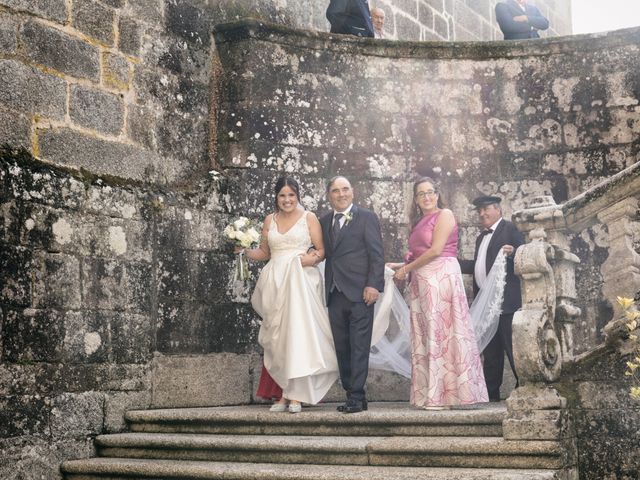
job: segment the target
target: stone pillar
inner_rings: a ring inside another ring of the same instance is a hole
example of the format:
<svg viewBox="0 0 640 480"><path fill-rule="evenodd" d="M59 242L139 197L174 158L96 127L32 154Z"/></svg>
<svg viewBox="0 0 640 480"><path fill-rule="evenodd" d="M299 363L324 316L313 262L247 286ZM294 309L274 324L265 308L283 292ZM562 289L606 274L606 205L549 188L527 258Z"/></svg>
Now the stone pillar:
<svg viewBox="0 0 640 480"><path fill-rule="evenodd" d="M597 214L597 218L607 226L609 237L609 255L606 261L601 265L601 272L604 280L603 293L612 303L614 310L614 320L621 316L621 308L615 300L617 296L635 297L640 291L640 256L633 243L640 241L640 222L634 220L637 216L639 204L637 198L628 197L602 210Z"/></svg>
<svg viewBox="0 0 640 480"><path fill-rule="evenodd" d="M554 258L554 248L546 241L546 235L543 229L536 229L529 234L533 241L518 248L514 261L515 271L521 278L522 286L522 308L514 314L513 325L513 354L520 380L527 383L532 382L537 383L552 382L559 377L562 363L562 354L558 337L555 328L556 291L554 273L549 261Z"/></svg>
<svg viewBox="0 0 640 480"><path fill-rule="evenodd" d="M562 356L565 361L573 357L573 329L575 320L581 313L581 309L576 305L577 299L577 294L575 286L575 268L579 261L578 257L570 252L570 248L565 219L562 209L562 205L557 205L551 196L537 196L527 201L525 210L517 212L514 216L514 221L518 227L526 236L531 237L533 229L543 229L546 241L553 249L553 258L550 259L554 276L556 297L555 316L555 329L560 342Z"/></svg>
<svg viewBox="0 0 640 480"><path fill-rule="evenodd" d="M514 391L507 401L507 416L503 422L503 435L506 440L552 440L561 442L564 448L563 468L568 478L577 478L575 436L572 425L570 412L566 407L566 401L551 384L560 377L564 351L556 327L557 298L559 294L556 280L557 276L552 264L557 265L559 261L566 262L565 254L557 252L547 239L544 228L535 228L529 231L530 242L518 248L514 261L516 273L522 278L522 307L513 317L513 350L516 367L522 386ZM557 208L545 208L541 218L550 224L563 217ZM535 220L534 214L527 223L532 226ZM568 292L566 284L560 292ZM559 242L562 237L558 234L555 242Z"/></svg>

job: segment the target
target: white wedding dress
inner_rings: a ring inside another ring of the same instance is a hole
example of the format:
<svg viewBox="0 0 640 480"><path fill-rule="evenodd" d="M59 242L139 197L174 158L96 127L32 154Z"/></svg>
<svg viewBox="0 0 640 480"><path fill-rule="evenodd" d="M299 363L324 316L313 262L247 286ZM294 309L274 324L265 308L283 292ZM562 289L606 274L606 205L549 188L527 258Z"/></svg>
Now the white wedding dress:
<svg viewBox="0 0 640 480"><path fill-rule="evenodd" d="M252 306L262 319L258 340L264 351L264 365L271 376L282 389L284 397L311 404L318 403L337 379L339 374L332 334L327 311L324 301L324 286L323 279L317 267L302 267L299 255L305 253L312 245L305 212L295 225L283 234L279 233L275 219L271 222L267 239L272 256L261 272L251 300Z"/></svg>

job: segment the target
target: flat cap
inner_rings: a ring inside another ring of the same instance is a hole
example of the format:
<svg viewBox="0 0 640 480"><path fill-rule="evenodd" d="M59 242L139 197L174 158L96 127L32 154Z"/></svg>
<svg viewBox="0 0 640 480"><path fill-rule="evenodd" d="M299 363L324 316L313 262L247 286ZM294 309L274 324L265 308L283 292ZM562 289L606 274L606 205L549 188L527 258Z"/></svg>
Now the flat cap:
<svg viewBox="0 0 640 480"><path fill-rule="evenodd" d="M486 196L481 196L476 198L472 201L473 205L477 208L479 208L494 204L498 204L501 202L501 198L496 196L488 196L484 195Z"/></svg>

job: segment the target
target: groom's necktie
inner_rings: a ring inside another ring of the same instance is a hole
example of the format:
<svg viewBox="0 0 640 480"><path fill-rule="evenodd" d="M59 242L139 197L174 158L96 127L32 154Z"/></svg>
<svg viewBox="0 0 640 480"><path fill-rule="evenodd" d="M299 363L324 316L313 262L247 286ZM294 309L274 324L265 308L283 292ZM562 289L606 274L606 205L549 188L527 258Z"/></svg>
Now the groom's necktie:
<svg viewBox="0 0 640 480"><path fill-rule="evenodd" d="M345 215L342 213L336 213L334 216L334 222L332 228L332 240L334 243L336 239L341 228L340 223L341 218Z"/></svg>

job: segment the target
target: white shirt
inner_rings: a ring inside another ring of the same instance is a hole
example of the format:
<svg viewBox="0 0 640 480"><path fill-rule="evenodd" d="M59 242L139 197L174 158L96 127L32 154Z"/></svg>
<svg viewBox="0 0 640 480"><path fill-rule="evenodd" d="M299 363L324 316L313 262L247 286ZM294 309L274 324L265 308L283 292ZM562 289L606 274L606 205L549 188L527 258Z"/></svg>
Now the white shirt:
<svg viewBox="0 0 640 480"><path fill-rule="evenodd" d="M340 213L344 215L339 219L340 224L340 229L344 226L346 219L346 214L348 214L351 210L354 204L350 204L344 211L340 212L334 210L332 225L335 223L335 218L336 214Z"/></svg>
<svg viewBox="0 0 640 480"><path fill-rule="evenodd" d="M486 260L488 247L492 237L493 233L495 233L496 229L502 220L502 217L489 228L493 231L485 235L482 240L478 249L477 255L474 268L474 279L479 288L482 289L486 280L487 275L486 266Z"/></svg>

